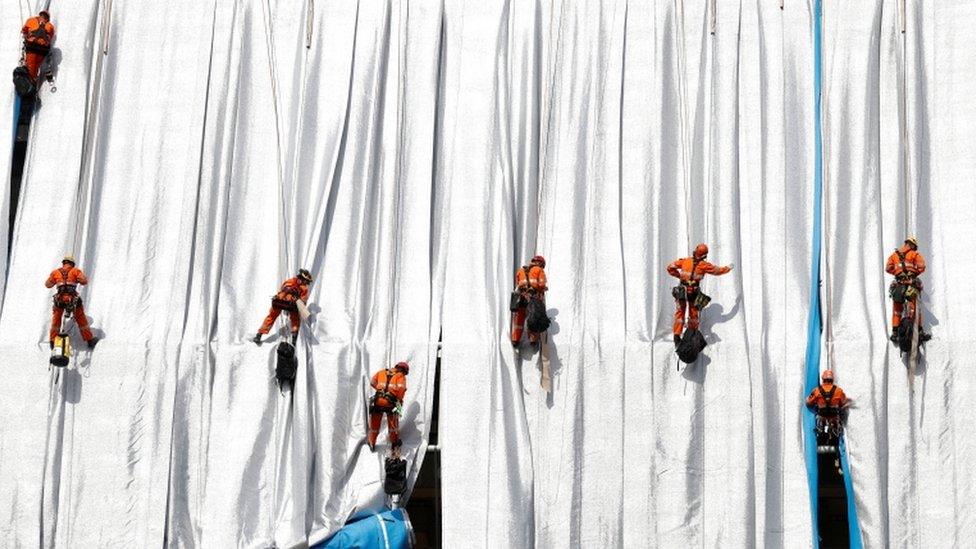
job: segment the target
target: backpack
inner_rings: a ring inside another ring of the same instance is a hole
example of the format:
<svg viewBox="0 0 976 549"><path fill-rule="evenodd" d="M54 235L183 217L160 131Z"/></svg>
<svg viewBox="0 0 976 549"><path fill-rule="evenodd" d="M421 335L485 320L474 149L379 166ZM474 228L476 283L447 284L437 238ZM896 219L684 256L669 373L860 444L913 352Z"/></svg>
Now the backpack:
<svg viewBox="0 0 976 549"><path fill-rule="evenodd" d="M275 374L279 385L283 386L294 382L297 370L297 360L294 346L287 342L283 342L278 345L276 352L277 354L277 362Z"/></svg>
<svg viewBox="0 0 976 549"><path fill-rule="evenodd" d="M684 334L676 349L679 359L687 364L691 364L695 362L701 351L705 348L707 344L703 336L699 330L695 329L688 329Z"/></svg>

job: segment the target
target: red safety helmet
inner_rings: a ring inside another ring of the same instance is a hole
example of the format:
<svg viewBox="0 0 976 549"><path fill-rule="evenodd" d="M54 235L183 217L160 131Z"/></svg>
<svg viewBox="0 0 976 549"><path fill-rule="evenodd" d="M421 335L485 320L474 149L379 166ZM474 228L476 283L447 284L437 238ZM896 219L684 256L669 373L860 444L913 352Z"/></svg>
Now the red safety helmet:
<svg viewBox="0 0 976 549"><path fill-rule="evenodd" d="M532 258L531 263L538 263L543 269L546 265L546 261L544 257L540 255L537 255Z"/></svg>
<svg viewBox="0 0 976 549"><path fill-rule="evenodd" d="M699 259L706 257L708 254L709 250L707 245L703 243L699 243L695 248L693 254L694 258Z"/></svg>
<svg viewBox="0 0 976 549"><path fill-rule="evenodd" d="M401 361L395 365L394 369L400 369L406 375L410 374L409 373L409 364L405 361Z"/></svg>
<svg viewBox="0 0 976 549"><path fill-rule="evenodd" d="M822 372L821 379L824 382L828 381L833 382L834 378L833 371L829 369Z"/></svg>

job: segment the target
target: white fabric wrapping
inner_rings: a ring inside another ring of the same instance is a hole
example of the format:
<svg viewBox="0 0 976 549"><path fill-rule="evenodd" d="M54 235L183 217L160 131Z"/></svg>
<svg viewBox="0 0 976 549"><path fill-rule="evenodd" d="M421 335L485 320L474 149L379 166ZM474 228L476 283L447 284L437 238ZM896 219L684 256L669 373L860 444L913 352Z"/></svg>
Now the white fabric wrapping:
<svg viewBox="0 0 976 549"><path fill-rule="evenodd" d="M438 326L431 326L431 203L441 9L409 6L406 2L348 4L275 2L113 3L107 55L100 54L107 2L51 4L63 55L57 93L43 92L35 118L11 260L11 283L0 325L6 332L0 353L5 364L0 489L3 540L46 546L292 546L319 541L342 525L353 512L382 504L382 459L365 448L365 388L373 371L407 359L412 366L401 431L413 479L421 462L428 429ZM46 369L50 292L41 285L64 251L74 248L92 283L82 293L96 332L106 337L92 356L82 349L77 365L62 372L56 385ZM294 391L282 394L274 380L274 344L257 347L250 342L281 280L304 264L318 276L309 301L314 316L299 341L300 368ZM306 18L314 16L311 47L306 48ZM4 39L4 52L15 53L18 43Z"/></svg>
<svg viewBox="0 0 976 549"><path fill-rule="evenodd" d="M468 3L448 10L447 21L463 21L464 28L448 35L445 69L447 90L457 85L451 78L468 79L467 110L445 103L445 177L478 181L464 196L451 191L444 307L444 360L442 425L445 546L794 546L810 543L810 516L799 426L804 330L808 292L812 162L812 57L809 8L797 5L782 13L774 3L719 6L716 36L709 36L704 3L538 3L535 11L510 5L490 13ZM676 371L670 327L673 303L664 266L700 239L712 243L716 262L736 262L736 272L704 286L717 299L704 316L711 346L703 363ZM550 398L539 387L535 353L513 363L507 337L507 299L514 269L537 251L547 256L554 392ZM488 391L472 390L472 372L452 373L451 364L483 356ZM536 159L522 151L539 150L539 207L521 197L535 190L522 163ZM536 122L538 131L509 134L497 130ZM450 266L463 261L466 278L455 283ZM685 183L694 203L685 202Z"/></svg>
<svg viewBox="0 0 976 549"><path fill-rule="evenodd" d="M15 233L0 239L11 244L0 322L0 518L0 538L15 546L294 546L323 540L353 513L381 501L381 458L364 447L366 380L376 370L406 358L412 368L401 432L414 477L427 441L437 337L443 336L441 414L443 542L446 547L683 546L809 546L812 528L800 425L809 280L813 165L812 9L810 1L715 2L631 1L294 2L259 0L147 3L50 1L62 54L57 93L44 92L34 120ZM864 542L869 546L962 546L976 535L971 503L976 446L965 430L973 423L971 336L965 308L976 296L968 280L974 223L976 53L970 42L973 5L908 0L907 110L900 109L901 38L896 1L824 2L824 117L827 304L837 380L855 400L847 440ZM882 261L907 232L917 232L929 262L923 308L935 337L927 346L912 394L900 356L886 340L889 309ZM41 284L64 251L74 251L92 282L82 295L103 343L55 378L46 369L50 294ZM709 345L698 365L676 367L670 330L673 304L664 267L699 241L709 242L714 262L737 268L703 287L715 299L702 318ZM315 273L295 389L282 395L275 383L273 346L249 343L277 285L300 265ZM540 389L537 353L511 351L507 302L515 268L538 251L548 258L553 393ZM0 58L15 65L27 2L0 0ZM12 135L12 116L0 120L1 135ZM12 112L12 95L0 94L0 108Z"/></svg>
<svg viewBox="0 0 976 549"><path fill-rule="evenodd" d="M976 18L976 5L965 2L936 3L908 0L906 34L901 34L897 2L825 2L825 173L829 278L825 282L832 297L829 304L833 336L833 362L838 382L857 403L850 415L847 439L858 510L865 547L967 546L976 534L972 497L976 479L968 465L976 459L976 447L969 432L976 415L970 396L974 383L971 325L966 308L976 296L968 275L976 266L968 246L976 235L976 162L970 150L976 135L973 95L976 91L976 51L972 48L969 22ZM928 265L921 305L925 325L934 335L925 346L913 384L907 372L908 361L887 339L892 307L886 291L891 278L882 271L885 259L910 234L916 234ZM907 67L907 109L902 109L902 67ZM907 119L907 132L902 135L900 119ZM902 37L908 41L903 65Z"/></svg>

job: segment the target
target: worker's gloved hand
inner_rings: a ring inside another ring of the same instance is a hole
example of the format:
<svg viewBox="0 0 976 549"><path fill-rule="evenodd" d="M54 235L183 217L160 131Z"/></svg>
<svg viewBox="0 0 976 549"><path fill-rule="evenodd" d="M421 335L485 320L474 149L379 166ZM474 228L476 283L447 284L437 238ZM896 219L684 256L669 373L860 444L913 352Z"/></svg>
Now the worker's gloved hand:
<svg viewBox="0 0 976 549"><path fill-rule="evenodd" d="M730 263L728 266L728 268L730 271L734 269L734 263Z"/></svg>

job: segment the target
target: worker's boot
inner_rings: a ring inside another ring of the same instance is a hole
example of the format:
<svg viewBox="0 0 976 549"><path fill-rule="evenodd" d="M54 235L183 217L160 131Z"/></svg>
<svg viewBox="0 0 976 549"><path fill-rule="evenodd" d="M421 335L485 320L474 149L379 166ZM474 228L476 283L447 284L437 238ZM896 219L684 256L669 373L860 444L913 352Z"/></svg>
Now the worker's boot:
<svg viewBox="0 0 976 549"><path fill-rule="evenodd" d="M681 340L681 334L674 334L673 337L674 342L675 346L678 346L680 344Z"/></svg>
<svg viewBox="0 0 976 549"><path fill-rule="evenodd" d="M252 337L252 341L259 346L262 344L262 334L258 332L253 339Z"/></svg>
<svg viewBox="0 0 976 549"><path fill-rule="evenodd" d="M97 344L100 340L100 338L96 337L92 337L87 343L88 347L93 350Z"/></svg>
<svg viewBox="0 0 976 549"><path fill-rule="evenodd" d="M930 340L932 336L930 333L926 332L920 328L919 333L919 341L924 342L926 342Z"/></svg>
<svg viewBox="0 0 976 549"><path fill-rule="evenodd" d="M892 327L891 336L890 334L889 340L892 342L897 343L898 341L898 328L896 327Z"/></svg>

